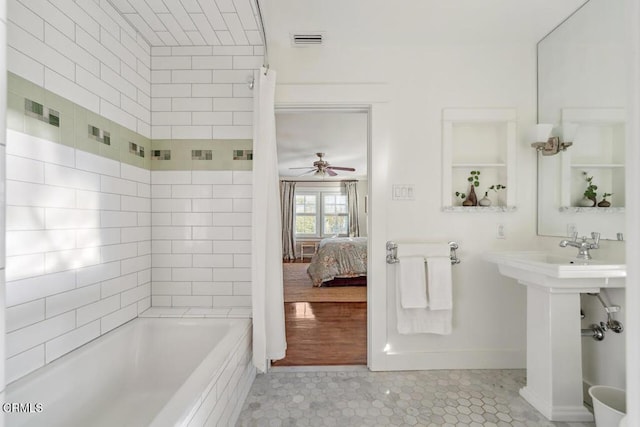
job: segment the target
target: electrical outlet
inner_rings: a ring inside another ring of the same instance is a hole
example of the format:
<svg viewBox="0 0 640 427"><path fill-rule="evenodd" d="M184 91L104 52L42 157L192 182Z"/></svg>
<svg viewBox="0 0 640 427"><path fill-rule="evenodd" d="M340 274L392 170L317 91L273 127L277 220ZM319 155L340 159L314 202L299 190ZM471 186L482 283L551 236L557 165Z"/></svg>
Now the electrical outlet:
<svg viewBox="0 0 640 427"><path fill-rule="evenodd" d="M496 235L496 239L506 239L505 225L503 223L499 223L497 226Z"/></svg>

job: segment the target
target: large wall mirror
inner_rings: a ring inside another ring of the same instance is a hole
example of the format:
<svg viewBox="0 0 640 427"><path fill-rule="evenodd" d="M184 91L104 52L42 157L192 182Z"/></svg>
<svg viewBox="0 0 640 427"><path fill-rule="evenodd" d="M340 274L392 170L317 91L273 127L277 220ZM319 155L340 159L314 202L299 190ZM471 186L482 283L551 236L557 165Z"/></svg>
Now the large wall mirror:
<svg viewBox="0 0 640 427"><path fill-rule="evenodd" d="M538 43L538 123L553 124L552 135L559 136L563 141L574 143L566 150L554 155L538 154L538 235L571 236L575 231L580 236L589 236L591 232L600 232L603 239L620 240L624 237L625 175L625 162L626 78L624 25L624 2L604 0L589 0L542 40Z"/></svg>

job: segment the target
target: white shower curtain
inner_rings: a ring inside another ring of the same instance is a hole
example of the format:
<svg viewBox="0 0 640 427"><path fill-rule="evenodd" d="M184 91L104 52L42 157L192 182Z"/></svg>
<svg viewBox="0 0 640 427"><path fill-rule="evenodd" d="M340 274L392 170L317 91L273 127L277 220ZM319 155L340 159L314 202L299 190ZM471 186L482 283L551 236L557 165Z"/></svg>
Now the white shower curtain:
<svg viewBox="0 0 640 427"><path fill-rule="evenodd" d="M276 72L263 68L255 74L253 134L253 189L252 222L252 290L253 322L253 363L259 371L266 372L269 360L284 359L286 347L284 316L282 265L282 235L280 195L275 130L275 114L274 107Z"/></svg>

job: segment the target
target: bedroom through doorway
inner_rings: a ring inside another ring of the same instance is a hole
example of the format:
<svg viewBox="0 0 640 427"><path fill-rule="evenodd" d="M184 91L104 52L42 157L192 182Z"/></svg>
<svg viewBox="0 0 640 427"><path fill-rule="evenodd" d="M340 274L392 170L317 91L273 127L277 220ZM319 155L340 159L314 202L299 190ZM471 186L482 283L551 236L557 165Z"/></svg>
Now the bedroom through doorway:
<svg viewBox="0 0 640 427"><path fill-rule="evenodd" d="M361 108L276 108L276 132L283 215L283 257L284 304L287 353L284 359L272 362L273 367L284 366L367 365L367 222L369 110Z"/></svg>

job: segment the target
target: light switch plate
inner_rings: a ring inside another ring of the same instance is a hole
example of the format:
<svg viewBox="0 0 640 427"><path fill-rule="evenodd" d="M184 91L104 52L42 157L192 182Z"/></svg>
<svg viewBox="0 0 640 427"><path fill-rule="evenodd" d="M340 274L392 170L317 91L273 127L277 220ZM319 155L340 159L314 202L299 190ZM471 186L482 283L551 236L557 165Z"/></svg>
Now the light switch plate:
<svg viewBox="0 0 640 427"><path fill-rule="evenodd" d="M414 184L397 184L393 185L392 196L392 200L414 200Z"/></svg>

